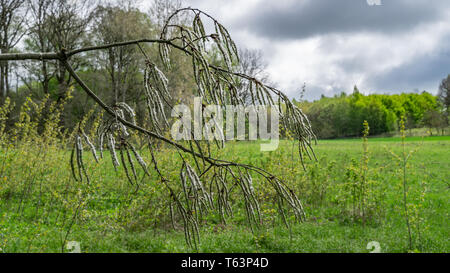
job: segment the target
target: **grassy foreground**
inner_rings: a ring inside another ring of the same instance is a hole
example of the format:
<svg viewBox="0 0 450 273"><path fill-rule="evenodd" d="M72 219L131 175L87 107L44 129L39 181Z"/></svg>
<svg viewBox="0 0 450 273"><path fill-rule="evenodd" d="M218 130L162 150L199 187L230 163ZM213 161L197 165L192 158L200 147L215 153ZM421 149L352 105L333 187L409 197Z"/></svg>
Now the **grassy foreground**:
<svg viewBox="0 0 450 273"><path fill-rule="evenodd" d="M217 215L210 215L201 228L199 252L370 252L366 247L370 241L378 241L382 252L450 252L449 192L450 174L450 137L409 138L405 143L406 151L414 150L406 169L407 201L411 227L413 248L409 248L408 235L403 206L403 167L394 154L400 155L403 149L399 138L369 138L366 153L361 139L319 141L315 148L317 161L306 161L306 172L302 168L295 148L290 141L282 141L279 148L272 152L259 152L259 143L249 142L228 143L224 150L215 151L216 156L262 167L283 179L297 192L307 212L307 223L293 224L290 232L277 215L275 202L269 189L255 180L255 189L260 199L264 225L253 234L246 221L241 200L237 197L233 204L235 214L225 226ZM108 158L97 164L92 159L86 163L92 183L78 183L72 179L69 163L70 153L62 150L55 145L29 143L13 148L0 148L0 252L67 252L67 241L78 241L82 252L193 252L186 244L180 221L171 222L166 191L155 176L143 178L139 191L129 184L123 171L115 172ZM160 166L176 183L180 163L172 149L162 147L158 155ZM359 191L362 179L366 185Z"/></svg>

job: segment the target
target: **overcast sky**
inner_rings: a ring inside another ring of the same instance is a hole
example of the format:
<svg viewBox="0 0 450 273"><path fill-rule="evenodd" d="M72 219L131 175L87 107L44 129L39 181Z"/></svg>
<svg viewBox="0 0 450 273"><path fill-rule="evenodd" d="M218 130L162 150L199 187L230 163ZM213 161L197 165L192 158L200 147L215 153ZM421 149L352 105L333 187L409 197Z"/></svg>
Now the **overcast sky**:
<svg viewBox="0 0 450 273"><path fill-rule="evenodd" d="M450 0L381 0L381 5L369 5L368 2L375 3L380 0L212 0L184 0L188 6L199 8L211 14L228 28L238 47L262 50L272 80L291 97L298 97L298 91L305 81L307 88L306 98L311 99L319 98L321 94L329 96L345 91L351 92L355 83L362 93L391 93L410 92L426 90L433 93L437 93L439 82L450 73Z"/></svg>

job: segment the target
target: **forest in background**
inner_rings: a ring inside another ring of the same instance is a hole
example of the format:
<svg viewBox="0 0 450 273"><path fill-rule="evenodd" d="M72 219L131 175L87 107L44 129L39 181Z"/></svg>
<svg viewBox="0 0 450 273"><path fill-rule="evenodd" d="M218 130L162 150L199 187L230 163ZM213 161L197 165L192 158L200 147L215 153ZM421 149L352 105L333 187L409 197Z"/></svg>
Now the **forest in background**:
<svg viewBox="0 0 450 273"><path fill-rule="evenodd" d="M0 53L41 52L58 52L64 49L68 51L84 47L108 44L130 40L146 38L154 39L158 38L166 18L181 6L181 1L154 0L149 10L141 11L135 1L107 1L85 0L78 1L52 0L0 0L1 11L0 34ZM64 66L56 60L44 60L42 61L2 61L0 75L0 104L9 103L12 110L8 117L6 131L19 120L20 113L29 99L36 104L46 102L42 112L43 116L49 115L49 109L55 105L63 107L60 128L72 130L80 120L92 110L95 104L80 88ZM126 47L112 48L94 53L83 53L70 60L71 64L80 76L96 93L102 100L111 105L126 101L135 109L137 122L145 124L146 107L145 96L143 88L145 62L139 47ZM195 86L191 59L183 53L174 51L169 54L172 61L171 69L165 73L174 103L191 100ZM141 47L157 66L162 66L159 56L158 46L154 44L142 44ZM191 18L177 16L174 20L181 25L187 24ZM97 116L100 110L95 107L93 116ZM216 56L212 54L209 58L212 62ZM30 113L33 119L33 112L30 108Z"/></svg>
<svg viewBox="0 0 450 273"><path fill-rule="evenodd" d="M438 96L433 95L425 91L421 93L383 94L375 94L365 95L360 92L356 86L351 94L342 93L333 97L328 97L322 96L322 98L313 102L293 100L307 115L318 138L326 139L361 136L363 131L362 125L365 120L369 123L372 135L379 135L398 131L401 118L404 117L406 128L410 130L416 128L427 128L430 134L444 135L448 126L448 99L445 105L444 85L449 85L450 80L450 76L442 82L441 90Z"/></svg>
<svg viewBox="0 0 450 273"><path fill-rule="evenodd" d="M145 37L157 38L167 16L182 6L182 1L153 0L150 10L141 11L134 1L102 1L84 0L72 2L61 0L0 0L2 11L0 26L0 53L27 52L57 52L62 49L71 50L82 47L106 44ZM315 102L304 101L301 94L299 101L293 100L307 115L318 138L336 138L361 136L363 123L366 119L371 126L372 134L377 135L397 131L401 116L405 117L407 129L420 128L424 127L430 129L430 134L445 134L445 130L448 126L448 115L450 75L441 82L438 97L427 92L393 95L363 95L356 86L352 94L342 93L333 97L323 97ZM65 107L62 116L62 128L71 129L85 116L94 105L75 83L64 67L57 61L21 61L19 62L0 62L0 100L2 104L8 97L14 106L8 121L9 126L17 122L22 105L28 98L38 104L48 100L44 115L52 101ZM99 54L85 53L72 60L72 64L85 82L109 105L127 101L135 109L137 121L141 124L145 124L146 115L145 98L142 87L145 62L138 47L122 47L104 50ZM171 69L166 73L172 98L171 104L181 103L191 104L196 90L190 59L182 53L173 51L170 57L173 61ZM235 70L269 83L270 79L266 71L267 65L260 51L245 49L239 51L240 63L232 63ZM150 57L160 67L157 45L141 45ZM247 84L241 83L238 87L239 94L246 101L250 100ZM220 61L220 51L212 49L207 61L213 64ZM188 26L190 18L179 16L176 20L179 24Z"/></svg>

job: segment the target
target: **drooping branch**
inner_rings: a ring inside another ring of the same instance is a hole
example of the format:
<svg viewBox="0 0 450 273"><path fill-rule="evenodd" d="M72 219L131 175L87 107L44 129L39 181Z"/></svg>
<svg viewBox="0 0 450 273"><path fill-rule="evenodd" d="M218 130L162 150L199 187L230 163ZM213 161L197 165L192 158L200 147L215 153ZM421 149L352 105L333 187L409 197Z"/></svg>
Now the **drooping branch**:
<svg viewBox="0 0 450 273"><path fill-rule="evenodd" d="M138 45L141 43L156 43L168 45L176 49L180 50L193 57L193 52L172 42L174 39L169 40L159 39L140 39L138 40L127 41L98 46L88 47L66 52L64 50L58 53L16 53L0 54L0 60L61 60L69 70L70 66L67 61L71 56L89 51L102 50L115 47L134 45ZM287 112L291 111L291 114L297 114L298 116L294 121L302 126L293 129L299 133L302 144L302 150L305 150L309 156L309 150L314 156L314 151L312 150L310 141L315 137L310 127L311 127L308 119L301 111L301 110L291 103L289 99L284 93L277 89L264 84L256 79L245 74L231 71L211 64L207 64L207 67L215 71L238 77L252 82L267 89L280 98L285 104L287 108ZM83 82L83 85L81 79L77 76L77 81L89 95L91 97L104 109L111 114L114 112L111 109L107 110L108 106L101 101ZM71 68L70 74L75 78L76 74ZM272 97L268 94L268 102L273 102Z"/></svg>
<svg viewBox="0 0 450 273"><path fill-rule="evenodd" d="M87 95L97 103L109 116L101 127L99 138L102 152L104 137L110 150L114 168L122 165L131 184L137 183L136 172L133 156L148 176L147 165L128 139L129 135L127 128L148 136L153 165L162 182L166 187L183 220L187 243L197 247L199 218L213 209L218 209L225 222L225 214L230 215L232 210L229 203L233 191L239 191L242 196L249 223L252 228L259 225L261 220L258 199L253 187L251 172L261 176L265 182L273 188L280 215L289 226L285 213L285 205L292 211L298 221L304 221L305 215L300 199L284 182L265 170L258 167L214 158L211 154L208 141L208 153L204 152L201 143L196 140L189 141L189 146L185 146L161 135L163 126L168 124L166 117L157 115L155 109L159 112L164 112L165 106L172 111L173 107L167 100L168 90L167 79L164 74L147 55L140 45L141 43L159 44L160 59L166 67L170 67L170 51L175 49L183 52L192 59L193 71L199 94L207 103L213 102L219 105L230 104L234 106L245 103L239 98L235 83L240 80L247 81L253 105L268 105L280 113L284 127L295 135L299 143L299 152L303 163L303 151L310 157L315 156L311 146L314 135L308 120L301 110L291 103L288 97L280 91L264 84L259 80L244 74L233 71L233 62L239 61L236 47L226 28L209 15L197 9L186 8L177 11L169 17L162 31L160 39L142 39L82 48L70 51L63 50L51 53L32 53L0 54L0 60L58 60ZM148 111L153 123L152 130L137 125L134 119L134 110L124 102L111 106L102 101L79 76L69 62L71 57L87 52L132 45L138 46L146 61L144 85ZM154 154L153 140L159 140L177 149L179 155L183 162L180 173L181 191L177 191L164 177ZM96 156L95 147L79 127L71 159L74 177L78 168L79 181L84 175L89 182L82 158L82 139ZM193 26L189 27L171 24L171 20L177 14L185 11L194 13ZM222 56L221 62L217 65L210 64L205 56L208 48L216 48ZM215 184L214 196L208 193L202 181L209 173ZM201 18L203 16L213 21L216 33L206 34ZM183 153L191 155L196 163L197 172L188 162ZM116 144L119 148L120 161L116 153ZM76 155L77 165L72 163ZM159 123L158 118L162 118L165 122Z"/></svg>

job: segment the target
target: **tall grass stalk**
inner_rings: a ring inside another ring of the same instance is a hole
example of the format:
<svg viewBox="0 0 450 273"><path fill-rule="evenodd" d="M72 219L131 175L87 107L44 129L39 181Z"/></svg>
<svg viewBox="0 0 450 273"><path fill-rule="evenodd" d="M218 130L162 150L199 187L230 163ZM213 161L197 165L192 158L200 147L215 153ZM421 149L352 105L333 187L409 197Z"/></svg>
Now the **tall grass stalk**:
<svg viewBox="0 0 450 273"><path fill-rule="evenodd" d="M360 197L360 209L362 213L363 223L364 225L365 223L365 215L366 217L365 208L366 204L365 203L367 193L366 190L366 184L368 168L369 157L368 144L368 137L370 128L368 122L365 120L363 123L363 154L361 166L362 170L361 171L361 176Z"/></svg>
<svg viewBox="0 0 450 273"><path fill-rule="evenodd" d="M403 180L402 178L403 184L403 202L405 215L405 219L408 231L409 244L409 248L411 251L412 247L412 237L408 210L407 199L408 190L407 179L407 163L410 156L410 152L408 155L406 152L405 137L406 139L405 121L403 115L400 121L400 127L402 151L402 158Z"/></svg>

